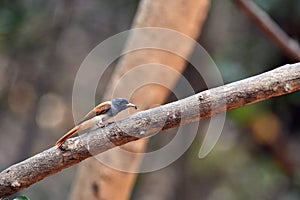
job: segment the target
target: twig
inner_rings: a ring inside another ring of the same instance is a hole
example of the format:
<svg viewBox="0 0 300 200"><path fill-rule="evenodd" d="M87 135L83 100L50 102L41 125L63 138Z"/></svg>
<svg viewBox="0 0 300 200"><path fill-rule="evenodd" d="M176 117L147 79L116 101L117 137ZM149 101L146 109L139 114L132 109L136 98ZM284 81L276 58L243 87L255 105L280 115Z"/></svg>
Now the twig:
<svg viewBox="0 0 300 200"><path fill-rule="evenodd" d="M270 36L272 40L274 40L278 45L290 59L292 59L296 61L300 61L300 48L299 43L288 36L269 16L252 1L250 0L235 0L240 7L255 21L260 28Z"/></svg>
<svg viewBox="0 0 300 200"><path fill-rule="evenodd" d="M300 63L290 65L286 65L271 71L249 78L236 82L201 92L197 94L181 100L158 107L140 112L123 119L102 129L98 129L87 134L67 140L63 146L64 150L53 147L8 168L0 173L0 198L14 193L29 186L50 175L62 170L96 154L106 151L116 146L122 145L131 141L150 136L159 131L172 128L202 119L207 118L222 112L264 100L273 97L282 95L300 90ZM85 144L89 144L87 149Z"/></svg>

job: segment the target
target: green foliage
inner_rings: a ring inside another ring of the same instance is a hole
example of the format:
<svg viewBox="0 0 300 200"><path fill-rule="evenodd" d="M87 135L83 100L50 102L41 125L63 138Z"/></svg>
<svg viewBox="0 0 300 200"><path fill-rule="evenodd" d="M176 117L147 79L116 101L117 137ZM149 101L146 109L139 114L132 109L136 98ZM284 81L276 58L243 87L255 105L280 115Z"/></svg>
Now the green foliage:
<svg viewBox="0 0 300 200"><path fill-rule="evenodd" d="M265 112L268 111L270 106L269 105L270 103L266 101L262 102L261 102L254 104L245 106L232 110L229 113L228 111L228 116L229 116L234 120L238 123L237 124L243 127L245 127L251 123L252 121L256 119L256 117Z"/></svg>
<svg viewBox="0 0 300 200"><path fill-rule="evenodd" d="M31 200L29 198L23 195L16 197L12 200ZM4 198L3 200L10 200L8 198Z"/></svg>
<svg viewBox="0 0 300 200"><path fill-rule="evenodd" d="M13 199L14 200L29 200L29 198L23 195L22 195L20 196L19 196Z"/></svg>

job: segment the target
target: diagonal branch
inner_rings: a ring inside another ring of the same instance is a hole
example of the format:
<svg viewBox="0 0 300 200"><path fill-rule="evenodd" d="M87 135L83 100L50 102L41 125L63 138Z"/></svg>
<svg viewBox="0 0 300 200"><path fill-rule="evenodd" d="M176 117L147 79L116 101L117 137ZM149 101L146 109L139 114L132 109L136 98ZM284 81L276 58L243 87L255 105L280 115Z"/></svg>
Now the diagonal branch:
<svg viewBox="0 0 300 200"><path fill-rule="evenodd" d="M240 7L253 19L260 28L270 36L273 41L277 43L279 47L283 50L286 55L292 59L298 61L300 60L300 48L299 43L288 36L269 16L252 1L250 0L235 0Z"/></svg>
<svg viewBox="0 0 300 200"><path fill-rule="evenodd" d="M271 71L249 78L219 87L204 91L184 99L158 107L140 112L123 119L102 129L98 129L88 134L83 134L82 136L69 139L63 146L64 150L53 147L8 168L0 173L0 198L12 194L37 182L44 178L64 169L92 156L91 152L97 154L138 139L150 136L159 131L172 128L199 120L210 117L219 113L246 105L261 101L269 98L286 94L300 90L300 63L290 65L286 65ZM84 145L88 143L89 151Z"/></svg>

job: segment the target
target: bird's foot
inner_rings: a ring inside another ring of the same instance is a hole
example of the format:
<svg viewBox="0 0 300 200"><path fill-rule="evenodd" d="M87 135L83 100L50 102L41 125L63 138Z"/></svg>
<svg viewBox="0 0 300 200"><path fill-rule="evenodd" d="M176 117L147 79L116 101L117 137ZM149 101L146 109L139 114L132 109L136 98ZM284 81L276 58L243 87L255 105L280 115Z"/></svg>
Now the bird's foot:
<svg viewBox="0 0 300 200"><path fill-rule="evenodd" d="M102 128L107 126L115 122L100 122L96 124L99 128Z"/></svg>
<svg viewBox="0 0 300 200"><path fill-rule="evenodd" d="M105 123L101 122L99 122L95 125L97 125L97 127L101 128L105 127Z"/></svg>
<svg viewBox="0 0 300 200"><path fill-rule="evenodd" d="M109 125L115 123L113 122L105 122L104 125L105 127Z"/></svg>

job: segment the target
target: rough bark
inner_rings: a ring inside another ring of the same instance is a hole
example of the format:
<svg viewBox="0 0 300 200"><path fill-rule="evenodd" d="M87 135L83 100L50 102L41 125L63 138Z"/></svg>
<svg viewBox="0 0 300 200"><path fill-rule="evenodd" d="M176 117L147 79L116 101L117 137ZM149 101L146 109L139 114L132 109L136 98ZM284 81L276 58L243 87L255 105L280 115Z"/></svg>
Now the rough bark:
<svg viewBox="0 0 300 200"><path fill-rule="evenodd" d="M269 98L294 92L300 89L300 63L290 65L286 65L271 71L249 78L205 91L178 101L134 114L104 128L101 128L81 136L69 139L63 146L63 150L53 147L8 168L0 173L0 198L12 194L33 184L44 178L75 164L87 158L91 157L91 152L95 154L103 152L115 147L121 145L150 136L162 130L168 129L210 117L219 113L246 105L261 101ZM86 147L87 142L89 150Z"/></svg>

